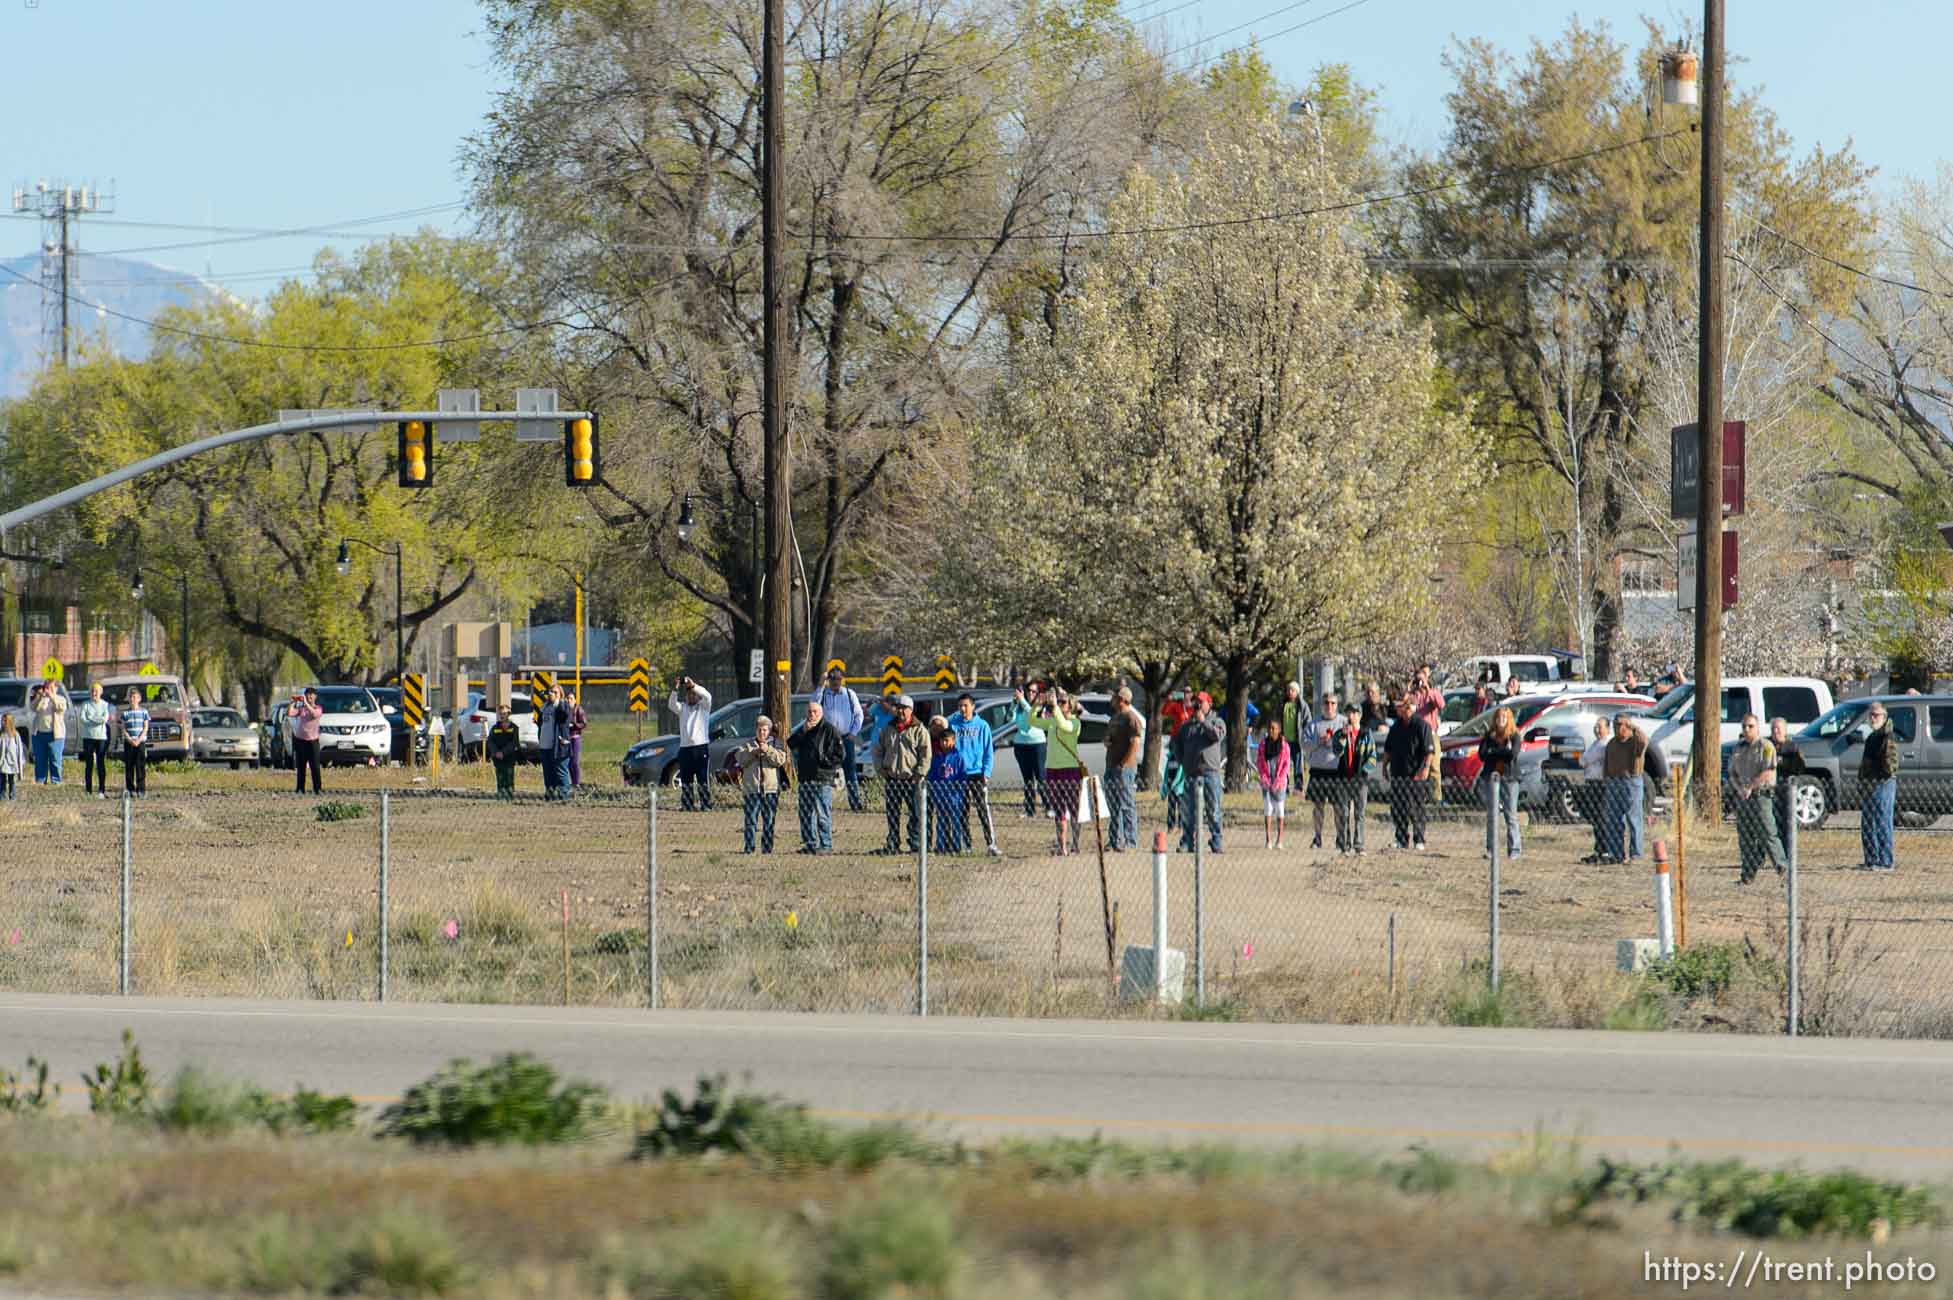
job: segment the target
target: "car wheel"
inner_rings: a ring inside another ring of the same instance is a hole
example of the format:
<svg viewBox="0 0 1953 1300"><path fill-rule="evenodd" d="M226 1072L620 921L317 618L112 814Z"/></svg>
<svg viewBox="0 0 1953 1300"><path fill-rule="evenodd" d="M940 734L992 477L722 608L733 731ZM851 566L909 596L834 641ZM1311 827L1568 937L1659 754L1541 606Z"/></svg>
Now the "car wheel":
<svg viewBox="0 0 1953 1300"><path fill-rule="evenodd" d="M671 787L677 783L678 770L676 762L667 765L659 772L658 783L660 787Z"/></svg>
<svg viewBox="0 0 1953 1300"><path fill-rule="evenodd" d="M1800 830L1811 831L1822 829L1835 807L1835 799L1828 783L1821 779L1799 781L1792 795L1792 810Z"/></svg>
<svg viewBox="0 0 1953 1300"><path fill-rule="evenodd" d="M1550 782L1545 810L1550 819L1564 823L1583 821L1570 783L1561 781Z"/></svg>
<svg viewBox="0 0 1953 1300"><path fill-rule="evenodd" d="M234 761L229 764L230 770L235 771L239 770L241 766L240 762Z"/></svg>

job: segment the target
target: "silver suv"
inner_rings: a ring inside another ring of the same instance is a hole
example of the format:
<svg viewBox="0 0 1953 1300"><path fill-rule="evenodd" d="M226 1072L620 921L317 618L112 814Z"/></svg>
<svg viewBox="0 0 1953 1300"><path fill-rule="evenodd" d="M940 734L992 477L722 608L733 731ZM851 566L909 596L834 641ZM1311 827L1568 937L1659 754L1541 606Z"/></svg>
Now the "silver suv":
<svg viewBox="0 0 1953 1300"><path fill-rule="evenodd" d="M1895 803L1897 811L1914 824L1953 812L1953 695L1864 696L1837 705L1791 736L1809 778L1797 791L1795 810L1800 829L1819 829L1833 812L1859 809L1865 792L1857 773L1869 728L1863 716L1875 700L1885 705L1899 757Z"/></svg>

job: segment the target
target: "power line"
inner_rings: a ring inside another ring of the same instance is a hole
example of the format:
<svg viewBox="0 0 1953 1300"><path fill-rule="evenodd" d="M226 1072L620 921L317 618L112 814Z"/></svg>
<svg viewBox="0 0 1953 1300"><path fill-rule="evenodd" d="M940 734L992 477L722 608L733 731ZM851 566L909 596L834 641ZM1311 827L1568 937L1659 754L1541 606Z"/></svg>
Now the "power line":
<svg viewBox="0 0 1953 1300"><path fill-rule="evenodd" d="M167 324L126 313L64 292L64 296L106 315L162 332L212 343L284 351L351 353L384 352L429 348L524 333L570 324L560 319L552 319L434 339L375 344L303 344L231 337ZM38 283L0 263L0 272L28 284Z"/></svg>
<svg viewBox="0 0 1953 1300"><path fill-rule="evenodd" d="M1688 128L1676 128L1535 162L1423 186L1365 195L1326 205L1156 226L1115 228L1051 233L1033 232L1005 235L988 233L944 232L916 235L838 234L833 238L874 242L966 242L1059 241L1118 238L1222 228L1345 212L1380 204L1425 197L1489 180L1517 176L1587 160L1688 133Z"/></svg>
<svg viewBox="0 0 1953 1300"><path fill-rule="evenodd" d="M1931 297L1953 297L1953 292L1932 289L1901 279L1858 267L1815 249L1795 238L1785 234L1758 219L1757 226L1774 237L1833 267L1874 282Z"/></svg>

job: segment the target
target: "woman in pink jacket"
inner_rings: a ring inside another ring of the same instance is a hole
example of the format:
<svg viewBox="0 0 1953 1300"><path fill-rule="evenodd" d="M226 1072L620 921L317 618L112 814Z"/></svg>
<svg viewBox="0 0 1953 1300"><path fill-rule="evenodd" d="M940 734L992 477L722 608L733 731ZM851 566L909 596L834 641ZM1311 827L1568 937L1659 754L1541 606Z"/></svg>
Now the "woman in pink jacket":
<svg viewBox="0 0 1953 1300"><path fill-rule="evenodd" d="M1285 827L1285 801L1292 774L1290 751L1283 738L1281 720L1275 719L1270 722L1257 753L1257 768L1264 799L1264 828L1265 848L1281 849Z"/></svg>

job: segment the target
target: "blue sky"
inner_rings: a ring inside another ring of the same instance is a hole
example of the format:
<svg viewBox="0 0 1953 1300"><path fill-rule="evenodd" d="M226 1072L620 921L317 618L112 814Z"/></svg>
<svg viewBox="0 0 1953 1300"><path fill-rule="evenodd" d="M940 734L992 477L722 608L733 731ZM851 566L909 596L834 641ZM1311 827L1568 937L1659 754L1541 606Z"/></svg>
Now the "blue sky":
<svg viewBox="0 0 1953 1300"><path fill-rule="evenodd" d="M216 232L119 224L140 222L283 229L326 225L337 231L465 230L466 214L454 208L352 228L344 222L460 202L465 192L456 159L462 138L479 127L495 91L478 8L464 0L337 0L330 5L209 0L0 0L0 48L8 51L7 109L0 125L0 184L49 179L114 182L117 212L84 224L84 248L101 253L144 248L137 256L193 272L209 270L241 296L255 296L329 244L354 245L345 235L285 237L162 250L152 246L225 238ZM1953 27L1953 5L1897 0L1730 2L1730 48L1745 59L1733 75L1764 88L1799 149L1852 139L1887 188L1898 178L1929 175L1943 155L1930 98ZM1453 35L1486 37L1515 51L1562 30L1570 14L1608 22L1619 36L1638 43L1643 11L1675 30L1700 6L1644 7L1609 1L1576 9L1543 0L1363 0L1338 13L1351 0L1123 0L1139 19L1157 13L1172 45L1211 35L1220 50L1256 35L1281 74L1298 79L1319 62L1344 61L1380 92L1389 142L1432 147L1444 132L1442 53ZM0 213L0 258L32 251L36 225Z"/></svg>

